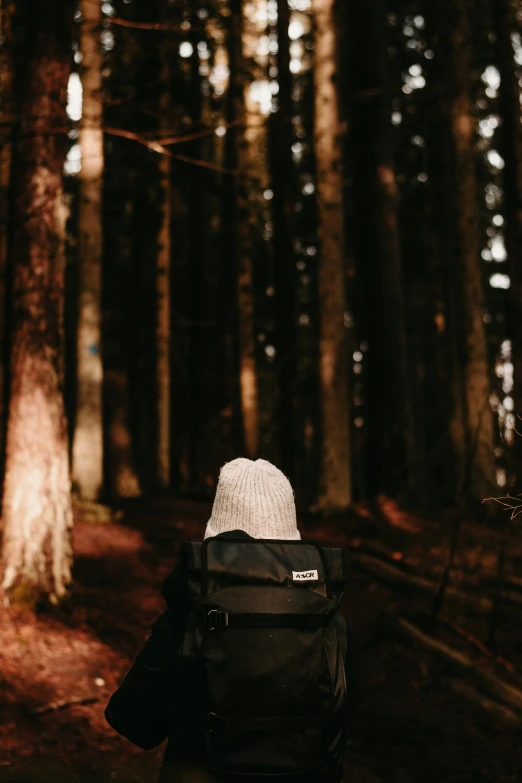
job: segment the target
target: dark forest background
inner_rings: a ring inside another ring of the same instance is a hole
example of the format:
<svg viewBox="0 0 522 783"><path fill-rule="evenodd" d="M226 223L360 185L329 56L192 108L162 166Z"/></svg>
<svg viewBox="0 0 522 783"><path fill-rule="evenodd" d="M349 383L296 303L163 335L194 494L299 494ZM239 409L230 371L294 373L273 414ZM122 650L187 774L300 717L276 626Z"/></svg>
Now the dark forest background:
<svg viewBox="0 0 522 783"><path fill-rule="evenodd" d="M361 701L349 742L347 778L354 783L450 783L469 779L502 783L520 780L522 555L519 519L522 497L522 2L509 0L0 0L0 631L0 770L7 783L142 782L155 776L162 749L145 760L108 731L102 711L162 610L160 588L186 540L201 539L221 465L238 456L269 459L285 472L295 489L302 536L350 551L351 574L344 610L359 650Z"/></svg>
<svg viewBox="0 0 522 783"><path fill-rule="evenodd" d="M515 493L521 479L516 415L522 388L520 256L520 101L522 77L521 8L508 0L336 3L325 0L218 0L206 3L131 0L50 4L48 19L28 0L4 1L2 11L2 230L1 245L4 454L4 540L21 529L12 512L16 496L61 495L56 513L68 519L68 463L75 497L93 503L174 491L211 496L222 463L239 454L270 459L291 477L301 509L329 515L343 512L353 503L387 497L423 513L455 508L492 516L484 498ZM38 425L48 414L30 401L41 392L48 401L49 427ZM54 524L17 507L35 525L50 532ZM48 483L53 448L63 467Z"/></svg>
<svg viewBox="0 0 522 783"><path fill-rule="evenodd" d="M104 366L107 379L116 370L125 376L128 395L124 404L106 395L106 418L125 414L113 408L126 404L133 467L142 492L158 489L155 332L156 262L162 203L160 154L144 142L164 138L163 122L173 137L210 132L195 139L164 146L170 153L171 320L170 357L171 386L170 487L212 488L222 461L246 450L239 378L241 306L237 293L239 223L249 222L254 347L258 416L257 455L273 460L288 472L305 504L312 505L319 491L322 433L320 410L319 334L323 307L318 288L321 261L314 149L314 17L309 3L289 3L291 68L286 94L280 94L276 3L258 6L266 16L255 30L258 63L244 57L239 70L230 63L241 43L241 25L227 3L198 7L134 2L103 6L102 28L105 153L103 193L103 278ZM335 26L341 47L336 83L339 95L344 172L346 339L349 357L346 386L351 425L351 482L355 499L385 493L427 509L452 505L461 493L479 502L498 487L514 487L516 392L512 354L517 322L516 271L518 206L515 175L518 134L518 20L510 5L457 3L431 10L420 3L388 7L380 2L339 6ZM71 429L75 420L75 292L78 277L77 176L79 150L74 126L68 154L66 188L70 212L67 237L67 401ZM263 126L256 171L238 170L237 149L244 133L234 91L256 89ZM127 28L111 22L115 15L130 21L171 24L184 32ZM169 91L168 121L160 108L164 90ZM472 125L469 133L457 125L461 110ZM482 412L480 424L465 415L473 405ZM484 342L482 361L469 341ZM167 58L168 77L159 52Z"/></svg>

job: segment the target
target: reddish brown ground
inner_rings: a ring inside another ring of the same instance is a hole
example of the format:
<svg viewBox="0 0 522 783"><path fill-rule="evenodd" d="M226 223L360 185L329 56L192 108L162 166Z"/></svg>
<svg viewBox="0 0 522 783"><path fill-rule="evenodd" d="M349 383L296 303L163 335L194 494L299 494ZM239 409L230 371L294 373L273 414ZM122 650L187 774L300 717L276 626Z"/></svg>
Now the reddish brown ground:
<svg viewBox="0 0 522 783"><path fill-rule="evenodd" d="M78 520L75 530L75 587L72 605L58 615L39 614L36 618L26 610L2 609L0 623L0 783L154 783L163 749L146 754L113 733L103 719L104 706L148 634L148 629L163 607L159 590L184 540L200 538L209 509L206 504L183 500L133 506L119 524L94 524ZM463 781L502 783L522 781L522 741L515 731L495 722L486 711L445 688L439 665L431 656L399 645L385 632L378 618L395 600L395 594L355 571L349 586L346 610L358 649L358 705L349 744L346 783L459 783ZM355 520L308 525L308 532L327 542L357 546L359 537L367 534L376 546L384 533L396 559L418 566L421 559L436 559L440 551L440 529L424 529L422 553L418 544L421 528L417 519L400 514L391 504L386 507L387 521ZM94 696L98 701L88 705L76 705L40 716L30 715L32 709L55 701ZM478 558L487 571L493 568L485 545L471 556L472 544L465 551L471 576Z"/></svg>

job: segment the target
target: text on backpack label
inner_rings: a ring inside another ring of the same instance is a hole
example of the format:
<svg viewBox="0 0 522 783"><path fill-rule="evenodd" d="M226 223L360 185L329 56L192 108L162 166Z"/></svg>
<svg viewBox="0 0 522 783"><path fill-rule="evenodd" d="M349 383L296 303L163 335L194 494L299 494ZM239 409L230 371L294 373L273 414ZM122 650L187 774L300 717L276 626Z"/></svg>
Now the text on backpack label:
<svg viewBox="0 0 522 783"><path fill-rule="evenodd" d="M313 570L309 571L302 571L300 572L296 571L292 571L292 576L293 580L298 581L304 581L317 580L319 579L317 570Z"/></svg>

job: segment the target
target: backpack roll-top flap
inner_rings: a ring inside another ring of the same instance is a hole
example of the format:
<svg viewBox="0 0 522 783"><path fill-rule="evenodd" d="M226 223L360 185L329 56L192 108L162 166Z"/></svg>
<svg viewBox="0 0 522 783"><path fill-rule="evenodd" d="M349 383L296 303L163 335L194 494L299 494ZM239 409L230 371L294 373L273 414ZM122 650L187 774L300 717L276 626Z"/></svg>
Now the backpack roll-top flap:
<svg viewBox="0 0 522 783"><path fill-rule="evenodd" d="M235 540L228 538L209 538L202 543L188 543L183 546L181 558L184 567L185 579L191 600L195 600L203 594L236 584L256 584L280 586L300 585L320 594L339 598L345 589L347 578L347 563L342 549L322 547L310 541L252 540L239 539Z"/></svg>
<svg viewBox="0 0 522 783"><path fill-rule="evenodd" d="M210 594L222 589L236 585L257 585L265 587L283 587L300 586L325 597L330 595L330 580L328 564L320 548L313 543L257 540L235 542L229 539L207 539L201 546L201 585L202 595Z"/></svg>

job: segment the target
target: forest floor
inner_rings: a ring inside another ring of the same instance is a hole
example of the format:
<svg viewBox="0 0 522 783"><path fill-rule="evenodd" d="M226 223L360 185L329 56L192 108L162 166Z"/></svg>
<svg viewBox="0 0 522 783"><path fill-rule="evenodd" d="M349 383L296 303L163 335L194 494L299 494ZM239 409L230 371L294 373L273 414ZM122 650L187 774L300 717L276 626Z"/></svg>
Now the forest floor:
<svg viewBox="0 0 522 783"><path fill-rule="evenodd" d="M36 618L27 610L10 607L0 612L0 780L4 783L154 783L164 748L146 754L116 735L103 720L106 703L140 648L164 604L159 591L185 540L200 540L209 511L209 504L180 499L132 503L118 522L95 523L79 518L75 527L74 593L69 607L58 614L39 613ZM357 702L347 755L345 783L504 783L522 780L521 731L505 724L463 692L456 692L435 654L401 643L383 622L383 612L420 612L426 602L426 594L396 580L396 572L433 577L443 553L445 523L424 521L398 511L392 503L382 503L377 514L364 511L342 520L303 522L303 534L333 545L347 546L353 554L354 567L344 604L357 647ZM453 586L465 585L471 591L495 572L495 550L487 529L465 527ZM522 618L506 612L500 617L498 637L502 654L519 664L522 653ZM487 622L482 613L473 611L466 616L451 614L483 639ZM520 573L515 545L510 546L510 568ZM53 710L52 705L76 700L92 700Z"/></svg>

